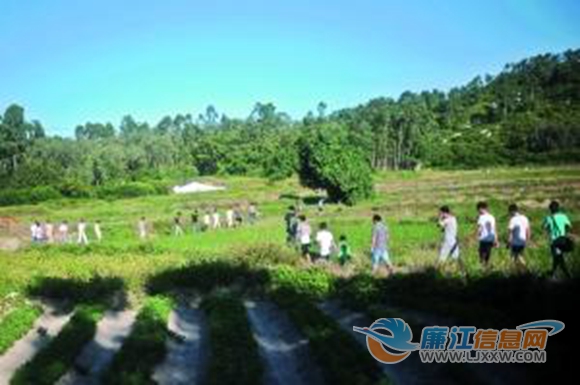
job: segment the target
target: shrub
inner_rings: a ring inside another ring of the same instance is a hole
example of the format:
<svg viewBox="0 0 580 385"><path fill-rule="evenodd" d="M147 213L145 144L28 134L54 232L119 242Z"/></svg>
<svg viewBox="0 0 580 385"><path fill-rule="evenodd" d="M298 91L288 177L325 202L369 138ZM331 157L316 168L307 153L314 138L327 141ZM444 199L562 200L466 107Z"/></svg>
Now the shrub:
<svg viewBox="0 0 580 385"><path fill-rule="evenodd" d="M271 243L261 244L245 247L235 251L235 255L237 258L254 266L261 266L275 264L293 264L297 262L296 254L285 248L279 245Z"/></svg>
<svg viewBox="0 0 580 385"><path fill-rule="evenodd" d="M55 188L51 186L39 186L41 187L36 187L30 190L30 203L38 203L46 201L53 199L57 199L62 198L62 196L59 191Z"/></svg>
<svg viewBox="0 0 580 385"><path fill-rule="evenodd" d="M98 188L96 194L98 198L105 199L109 199L130 198L149 195L153 195L157 194L157 190L151 184L139 182L132 182L128 183L113 185L109 185L103 186Z"/></svg>
<svg viewBox="0 0 580 385"><path fill-rule="evenodd" d="M20 205L27 204L37 204L48 200L61 198L62 196L58 190L51 186L41 186L29 189L9 189L0 191L0 206Z"/></svg>
<svg viewBox="0 0 580 385"><path fill-rule="evenodd" d="M8 189L0 191L0 206L4 206L19 205L29 203L29 194L28 190L22 189Z"/></svg>
<svg viewBox="0 0 580 385"><path fill-rule="evenodd" d="M62 184L58 187L60 192L64 197L71 198L89 198L93 196L93 191L90 186L88 186L74 182L69 181Z"/></svg>
<svg viewBox="0 0 580 385"><path fill-rule="evenodd" d="M316 269L302 270L293 268L289 266L280 266L275 268L271 272L271 284L274 290L294 292L303 295L315 298L320 298L329 295L333 288L333 279L331 275L324 270Z"/></svg>

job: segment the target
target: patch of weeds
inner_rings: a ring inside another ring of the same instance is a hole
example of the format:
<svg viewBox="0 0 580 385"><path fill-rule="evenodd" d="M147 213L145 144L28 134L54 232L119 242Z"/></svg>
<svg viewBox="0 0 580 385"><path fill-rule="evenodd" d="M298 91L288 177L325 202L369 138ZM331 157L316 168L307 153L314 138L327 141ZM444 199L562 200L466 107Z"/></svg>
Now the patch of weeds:
<svg viewBox="0 0 580 385"><path fill-rule="evenodd" d="M210 385L232 384L245 385L252 385L262 383L263 365L247 317L246 310L241 300L230 292L220 292L207 297L202 303L203 309L207 312L211 347L210 359L205 384Z"/></svg>

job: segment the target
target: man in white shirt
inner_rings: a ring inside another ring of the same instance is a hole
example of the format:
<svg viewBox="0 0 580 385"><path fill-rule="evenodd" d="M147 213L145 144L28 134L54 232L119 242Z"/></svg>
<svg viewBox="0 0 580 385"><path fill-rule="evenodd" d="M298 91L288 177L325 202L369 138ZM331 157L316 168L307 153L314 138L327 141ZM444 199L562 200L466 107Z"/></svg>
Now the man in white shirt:
<svg viewBox="0 0 580 385"><path fill-rule="evenodd" d="M226 212L226 224L228 228L233 228L234 226L234 212L233 208L229 208Z"/></svg>
<svg viewBox="0 0 580 385"><path fill-rule="evenodd" d="M299 215L299 222L296 229L296 236L297 240L300 245L301 253L303 257L308 261L306 262L311 262L310 250L311 240L311 234L312 232L311 227L306 218L305 215Z"/></svg>
<svg viewBox="0 0 580 385"><path fill-rule="evenodd" d="M89 242L86 233L86 228L87 224L83 218L82 217L77 226L77 243L81 245L88 245Z"/></svg>
<svg viewBox="0 0 580 385"><path fill-rule="evenodd" d="M496 221L493 215L490 214L487 202L480 202L476 205L479 216L477 222L477 234L479 242L479 253L480 261L484 267L488 267L492 249L499 246L496 228Z"/></svg>
<svg viewBox="0 0 580 385"><path fill-rule="evenodd" d="M327 223L323 221L320 225L320 228L316 235L316 242L318 243L320 258L324 261L328 261L332 252L336 247L332 233L328 229Z"/></svg>
<svg viewBox="0 0 580 385"><path fill-rule="evenodd" d="M446 262L449 257L453 260L457 262L462 272L466 274L465 267L460 257L458 234L458 223L456 218L452 213L449 207L445 205L440 208L439 213L439 220L438 224L443 233L443 237L440 249L439 258L437 265L440 265Z"/></svg>
<svg viewBox="0 0 580 385"><path fill-rule="evenodd" d="M531 236L531 230L529 220L526 216L520 213L517 204L511 204L508 209L510 217L510 220L508 226L508 243L513 261L517 265L525 266L525 262L523 255L526 246Z"/></svg>
<svg viewBox="0 0 580 385"><path fill-rule="evenodd" d="M219 228L221 223L220 214L217 209L218 208L214 208L212 216L212 229L217 229Z"/></svg>
<svg viewBox="0 0 580 385"><path fill-rule="evenodd" d="M31 225L30 229L31 233L31 238L32 242L37 243L41 242L43 237L42 234L42 228L40 222L36 221Z"/></svg>
<svg viewBox="0 0 580 385"><path fill-rule="evenodd" d="M211 216L209 211L206 211L206 212L203 217L202 231L206 231L206 230L210 229L211 225Z"/></svg>

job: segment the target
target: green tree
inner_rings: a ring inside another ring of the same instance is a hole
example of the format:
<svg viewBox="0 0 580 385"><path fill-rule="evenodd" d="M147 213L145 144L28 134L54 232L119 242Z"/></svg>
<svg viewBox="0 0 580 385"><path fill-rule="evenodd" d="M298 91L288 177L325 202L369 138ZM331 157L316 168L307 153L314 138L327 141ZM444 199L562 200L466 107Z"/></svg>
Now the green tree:
<svg viewBox="0 0 580 385"><path fill-rule="evenodd" d="M323 123L309 128L305 130L299 140L298 147L299 166L298 171L301 184L307 187L326 190L330 200L351 205L362 199L368 198L372 194L373 188L370 165L361 150L350 143L347 128L341 124L333 123Z"/></svg>

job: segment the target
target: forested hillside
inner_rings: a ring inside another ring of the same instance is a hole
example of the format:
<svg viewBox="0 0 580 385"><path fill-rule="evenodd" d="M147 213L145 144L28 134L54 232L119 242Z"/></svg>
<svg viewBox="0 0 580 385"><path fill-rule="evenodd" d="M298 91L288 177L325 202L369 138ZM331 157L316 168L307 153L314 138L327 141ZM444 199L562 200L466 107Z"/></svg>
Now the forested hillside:
<svg viewBox="0 0 580 385"><path fill-rule="evenodd" d="M186 175L243 174L262 175L275 179L291 175L299 165L299 142L309 142L308 134L313 128L339 130L374 169L402 169L420 166L450 168L473 168L503 164L576 162L580 160L580 50L571 50L564 53L540 55L507 66L496 76L477 77L464 86L442 91L405 92L397 99L377 97L364 104L329 114L323 101L301 121L294 120L271 103L257 103L247 119L230 119L211 106L198 117L187 114L165 117L158 123L138 122L128 114L117 127L110 123L87 123L76 127L74 139L46 135L40 122L27 120L23 106L9 105L0 119L0 189L18 189L39 186L53 186L59 193L72 196L127 181L142 182L146 189L156 189L155 180L167 180Z"/></svg>

